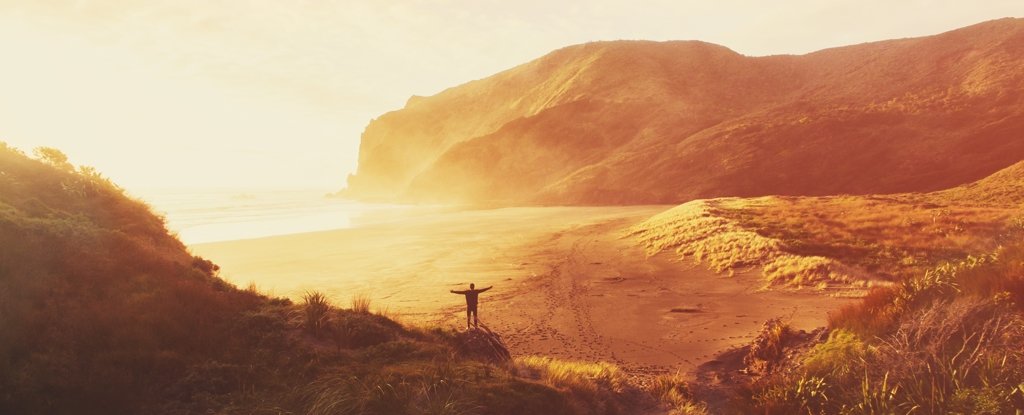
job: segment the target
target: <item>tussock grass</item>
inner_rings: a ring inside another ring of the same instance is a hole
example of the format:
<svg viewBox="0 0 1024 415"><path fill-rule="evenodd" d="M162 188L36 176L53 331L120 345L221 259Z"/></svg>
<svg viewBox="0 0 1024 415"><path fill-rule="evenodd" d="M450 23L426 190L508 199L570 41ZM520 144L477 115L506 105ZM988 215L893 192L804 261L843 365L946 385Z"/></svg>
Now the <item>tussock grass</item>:
<svg viewBox="0 0 1024 415"><path fill-rule="evenodd" d="M797 286L813 286L823 283L852 281L865 278L863 272L826 257L794 254L786 250L786 245L779 239L763 236L727 214L730 209L751 209L771 204L774 198L743 199L726 198L722 199L692 201L655 216L629 229L627 235L637 238L650 256L671 248L683 258L689 257L717 272L748 266L762 266L764 279L770 284Z"/></svg>
<svg viewBox="0 0 1024 415"><path fill-rule="evenodd" d="M744 361L747 366L759 372L766 372L770 371L782 361L784 349L793 337L794 333L789 323L777 318L766 321L761 331L752 344L748 353L744 358Z"/></svg>
<svg viewBox="0 0 1024 415"><path fill-rule="evenodd" d="M625 374L616 365L605 362L598 362L594 363L558 360L550 357L538 356L526 356L513 359L514 369L530 377L537 378L552 386L578 391L597 392L602 389L620 393L628 382Z"/></svg>
<svg viewBox="0 0 1024 415"><path fill-rule="evenodd" d="M304 327L315 337L320 337L329 322L331 306L329 300L323 293L315 291L310 291L303 294Z"/></svg>
<svg viewBox="0 0 1024 415"><path fill-rule="evenodd" d="M369 295L365 293L354 294L351 301L351 309L356 312L363 313L370 313L371 299Z"/></svg>
<svg viewBox="0 0 1024 415"><path fill-rule="evenodd" d="M689 202L657 215L629 229L628 234L637 238L644 246L649 256L672 248L683 257L691 257L718 272L745 265L758 265L782 252L779 241L763 237L755 232L745 229L737 222L729 220L721 214L720 204L738 202L736 199L720 199L715 201L701 200Z"/></svg>
<svg viewBox="0 0 1024 415"><path fill-rule="evenodd" d="M654 379L649 389L650 393L662 403L668 406L670 415L707 415L707 406L703 403L696 400L693 395L690 389L689 384L678 375L663 375Z"/></svg>
<svg viewBox="0 0 1024 415"><path fill-rule="evenodd" d="M535 379L566 394L574 413L613 414L622 413L644 403L644 398L650 404L651 397L630 384L625 373L613 364L605 362L591 362L568 361L539 356L516 357L511 364L511 373L530 379Z"/></svg>
<svg viewBox="0 0 1024 415"><path fill-rule="evenodd" d="M809 350L789 371L764 380L755 391L754 399L767 414L942 413L1001 414L1024 410L1024 307L1019 294L1006 290L1019 288L1024 261L1024 243L1018 242L987 255L970 256L962 260L941 265L897 285L874 291L861 305L849 307L830 320L833 330L828 340Z"/></svg>
<svg viewBox="0 0 1024 415"><path fill-rule="evenodd" d="M774 380L756 394L756 400L768 414L805 413L824 414L895 413L969 413L1002 414L1024 409L1024 398L1019 391L1024 381L1024 352L1019 348L1024 342L1024 326L1018 314L1010 313L996 302L975 298L963 298L938 302L908 316L895 331L869 343L841 330L811 351L803 360L803 370Z"/></svg>
<svg viewBox="0 0 1024 415"><path fill-rule="evenodd" d="M405 325L405 322L402 317L402 314L398 312L393 310L387 306L382 307L378 307L374 314L376 315L399 323Z"/></svg>
<svg viewBox="0 0 1024 415"><path fill-rule="evenodd" d="M877 347L868 344L856 334L844 329L836 329L831 332L827 341L817 345L810 352L803 362L803 367L810 375L822 377L846 377L857 374L860 367L860 363L873 356L877 351Z"/></svg>
<svg viewBox="0 0 1024 415"><path fill-rule="evenodd" d="M1019 204L992 204L993 198L986 204L976 204L939 192L930 194L911 194L887 196L767 197L749 199L731 198L692 201L655 216L629 229L627 235L636 238L650 256L671 249L684 258L692 258L719 273L742 267L761 267L765 281L777 285L826 287L833 283L869 282L879 280L899 280L922 272L946 261L952 261L970 254L989 252L1024 228L1024 221L1012 221L1020 215Z"/></svg>

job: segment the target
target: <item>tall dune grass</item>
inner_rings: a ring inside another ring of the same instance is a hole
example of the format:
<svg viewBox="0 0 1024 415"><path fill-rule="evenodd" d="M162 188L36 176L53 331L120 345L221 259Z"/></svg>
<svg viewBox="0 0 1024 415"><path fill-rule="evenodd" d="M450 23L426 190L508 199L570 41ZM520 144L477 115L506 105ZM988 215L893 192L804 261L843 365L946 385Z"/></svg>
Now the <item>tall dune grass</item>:
<svg viewBox="0 0 1024 415"><path fill-rule="evenodd" d="M541 356L527 356L514 359L513 365L516 370L537 377L554 386L576 390L584 390L595 393L602 388L614 391L621 391L628 381L624 373L615 365L604 362L589 363L585 362L559 360L554 358Z"/></svg>
<svg viewBox="0 0 1024 415"><path fill-rule="evenodd" d="M566 393L576 413L612 414L621 413L634 406L642 405L641 392L629 383L627 375L615 365L607 362L589 362L569 361L540 356L525 356L515 358L512 363L512 373L542 382Z"/></svg>
<svg viewBox="0 0 1024 415"><path fill-rule="evenodd" d="M651 394L664 404L668 406L669 411L669 415L708 415L708 410L707 405L695 399L687 381L677 374L675 375L664 375L656 377L652 383L649 390Z"/></svg>
<svg viewBox="0 0 1024 415"><path fill-rule="evenodd" d="M1017 205L974 205L952 198L940 204L942 193L883 196L868 196L727 198L691 201L655 216L629 229L626 234L636 239L651 255L670 250L685 258L691 258L719 273L743 267L761 267L766 282L777 285L825 287L832 283L855 283L859 285L882 280L898 280L920 273L945 261L952 261L970 254L989 252L1008 239L1014 228L1012 218L1021 215Z"/></svg>
<svg viewBox="0 0 1024 415"><path fill-rule="evenodd" d="M1024 411L1024 305L1019 292L1024 266L1024 243L1018 242L988 255L971 256L962 260L942 265L892 287L876 290L861 304L845 308L829 321L834 331L827 340L789 364L792 371L778 374L765 380L755 392L755 400L767 414L810 413L947 413L1000 414Z"/></svg>
<svg viewBox="0 0 1024 415"><path fill-rule="evenodd" d="M717 272L723 272L742 267L751 266L761 267L765 281L770 284L797 286L815 286L823 283L846 282L863 279L866 275L853 267L844 265L830 258L819 256L796 255L788 251L782 240L764 236L726 214L729 209L752 209L772 203L773 198L743 199L726 199L692 201L655 216L629 229L627 235L636 238L645 248L649 256L672 248L682 258L689 257Z"/></svg>
<svg viewBox="0 0 1024 415"><path fill-rule="evenodd" d="M304 306L303 310L305 318L304 323L307 330L315 337L320 337L329 322L329 314L331 307L329 300L323 293L316 291L311 291L303 294Z"/></svg>
<svg viewBox="0 0 1024 415"><path fill-rule="evenodd" d="M351 301L351 306L353 311L361 313L370 313L371 299L369 295L365 293L354 294Z"/></svg>

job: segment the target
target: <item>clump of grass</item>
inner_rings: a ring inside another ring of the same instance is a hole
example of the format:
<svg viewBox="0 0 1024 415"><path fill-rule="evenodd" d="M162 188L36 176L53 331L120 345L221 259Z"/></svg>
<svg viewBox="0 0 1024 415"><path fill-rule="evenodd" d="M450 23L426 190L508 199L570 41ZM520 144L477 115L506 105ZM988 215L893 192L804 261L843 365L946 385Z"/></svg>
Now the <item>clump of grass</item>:
<svg viewBox="0 0 1024 415"><path fill-rule="evenodd" d="M756 406L763 410L766 415L776 414L781 415L797 414L822 415L841 412L827 412L830 401L829 391L830 385L825 378L812 376L801 375L792 381L788 378L784 381L778 381L758 391L752 398Z"/></svg>
<svg viewBox="0 0 1024 415"><path fill-rule="evenodd" d="M602 362L588 363L590 362L567 361L541 356L526 356L513 359L511 370L513 374L540 381L544 384L559 390L566 395L576 408L574 413L619 413L633 404L629 401L638 391L630 386L626 374L613 364Z"/></svg>
<svg viewBox="0 0 1024 415"><path fill-rule="evenodd" d="M582 390L595 391L600 388L605 388L615 391L621 391L627 383L627 379L624 373L614 364L603 362L592 363L575 361L568 361L542 356L527 356L514 359L513 365L521 373L531 374L536 377L553 386L575 390Z"/></svg>
<svg viewBox="0 0 1024 415"><path fill-rule="evenodd" d="M360 293L353 296L351 302L352 310L359 313L369 313L370 311L371 299L369 295L365 293Z"/></svg>
<svg viewBox="0 0 1024 415"><path fill-rule="evenodd" d="M842 329L838 329L831 332L828 339L824 342L815 346L803 359L803 369L811 375L846 378L854 374L859 367L858 363L866 360L875 352L876 348L868 344L852 332Z"/></svg>
<svg viewBox="0 0 1024 415"><path fill-rule="evenodd" d="M378 307L375 313L378 316L397 322L404 324L401 313L397 312L393 310L387 306L382 307Z"/></svg>
<svg viewBox="0 0 1024 415"><path fill-rule="evenodd" d="M777 318L766 321L761 332L755 339L751 346L749 353L744 359L745 363L749 366L757 368L765 371L769 371L782 360L785 347L793 336L792 330L789 324Z"/></svg>
<svg viewBox="0 0 1024 415"><path fill-rule="evenodd" d="M863 337L871 337L889 330L897 323L898 316L891 311L891 305L896 292L894 287L875 287L870 290L860 303L845 305L828 314L828 323L830 327L848 330Z"/></svg>
<svg viewBox="0 0 1024 415"><path fill-rule="evenodd" d="M305 292L303 296L304 304L303 308L305 319L304 324L307 330L315 337L319 338L329 322L329 312L331 308L329 300L323 293L317 291Z"/></svg>
<svg viewBox="0 0 1024 415"><path fill-rule="evenodd" d="M778 256L764 264L763 275L769 284L782 284L796 287L809 286L820 286L833 282L849 282L861 279L860 272L835 260L820 256L804 256L784 254Z"/></svg>
<svg viewBox="0 0 1024 415"><path fill-rule="evenodd" d="M663 404L670 408L670 415L707 415L707 406L703 403L696 400L693 395L687 382L677 375L670 376L660 376L654 379L650 387L649 392Z"/></svg>

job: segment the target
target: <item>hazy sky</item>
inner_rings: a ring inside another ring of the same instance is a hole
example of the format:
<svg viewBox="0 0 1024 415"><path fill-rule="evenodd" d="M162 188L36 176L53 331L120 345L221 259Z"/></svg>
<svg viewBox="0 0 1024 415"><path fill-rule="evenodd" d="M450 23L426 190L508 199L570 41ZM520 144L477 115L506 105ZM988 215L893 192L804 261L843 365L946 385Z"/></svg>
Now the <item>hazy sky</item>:
<svg viewBox="0 0 1024 415"><path fill-rule="evenodd" d="M828 47L891 38L928 35L995 18L1024 16L1024 0L946 1L905 0L799 1L398 1L254 0L86 1L0 0L0 139L28 151L42 145L62 148L75 163L94 166L130 190L156 187L339 188L355 166L360 132L373 117L401 107L411 94L426 95L518 65L562 46L596 40L627 39L698 39L720 44L747 55L804 53Z"/></svg>

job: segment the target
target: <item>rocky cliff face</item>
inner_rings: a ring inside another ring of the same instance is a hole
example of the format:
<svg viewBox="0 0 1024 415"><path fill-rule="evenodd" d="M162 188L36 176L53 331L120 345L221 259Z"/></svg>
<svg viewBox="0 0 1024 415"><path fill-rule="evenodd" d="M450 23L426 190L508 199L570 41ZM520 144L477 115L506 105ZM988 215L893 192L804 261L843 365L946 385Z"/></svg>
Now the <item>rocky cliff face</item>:
<svg viewBox="0 0 1024 415"><path fill-rule="evenodd" d="M799 56L746 57L721 46L698 42L600 42L568 47L491 77L455 87L431 97L414 97L403 109L386 114L371 123L363 134L357 173L349 178L347 196L369 199L516 204L618 204L675 203L705 197L778 194L797 195L930 191L976 180L1024 158L1024 20L1001 19L929 37L887 41L830 49Z"/></svg>

